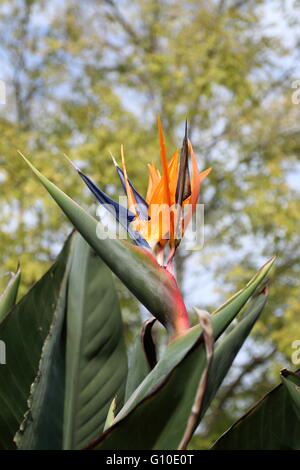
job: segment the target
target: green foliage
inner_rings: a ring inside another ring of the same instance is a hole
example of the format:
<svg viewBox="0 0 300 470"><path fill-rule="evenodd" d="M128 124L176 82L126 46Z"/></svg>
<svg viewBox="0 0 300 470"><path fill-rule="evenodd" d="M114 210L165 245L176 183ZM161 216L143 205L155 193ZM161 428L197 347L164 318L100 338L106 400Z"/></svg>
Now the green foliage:
<svg viewBox="0 0 300 470"><path fill-rule="evenodd" d="M64 448L82 448L92 440L104 426L110 402L115 396L117 410L122 406L123 402L127 372L127 359L124 341L121 314L112 276L109 270L89 247L78 233L74 238L74 251L68 286L67 327L66 376L64 427Z"/></svg>
<svg viewBox="0 0 300 470"><path fill-rule="evenodd" d="M64 294L66 287L65 276L68 250L67 246L63 251L54 265L17 305L13 308L0 325L0 336L6 347L7 363L0 368L1 379L0 396L0 445L2 449L9 449L14 447L13 440L14 436L17 431L27 409L27 402L32 384L37 376L39 368L39 363L44 343L48 335L52 322L60 309L60 297Z"/></svg>
<svg viewBox="0 0 300 470"><path fill-rule="evenodd" d="M19 449L39 449L52 448L77 449L89 444L89 448L102 449L169 449L186 446L211 400L214 396L231 364L265 304L265 285L262 292L243 315L241 321L218 347L211 364L208 358L208 344L222 334L265 278L276 258L271 259L247 284L245 288L236 294L216 311L211 321L211 327L201 329L199 325L184 332L175 329L177 316L181 315L180 307L182 302L179 292L174 296L173 277L143 250L121 240L98 237L101 226L96 220L39 172L27 159L23 157L36 176L96 252L127 286L147 307L156 306L151 312L172 332L177 334L158 363L153 363L155 347L151 339L152 320L144 327L142 338L144 351L138 350L133 353L142 355L141 367L127 384L127 401L114 419L115 400L120 390L125 390L127 366L121 329L118 325L120 316L115 293L107 268L100 270L95 255L80 236L76 234L70 249L70 255L53 322L43 348L37 376L31 388L31 395L28 402L29 407L15 439ZM190 427L191 411L197 406L197 421ZM153 368L147 375L143 364L144 355ZM62 335L65 311L67 315L66 335ZM153 426L145 433L141 432L145 422ZM97 432L105 427L105 432L96 440ZM202 396L201 402L197 403L199 392ZM102 291L97 287L104 280ZM157 297L161 284L164 290ZM172 297L177 302L169 304ZM208 370L212 377L207 380Z"/></svg>
<svg viewBox="0 0 300 470"><path fill-rule="evenodd" d="M117 449L171 449L178 448L184 433L202 375L206 366L206 358L202 337L194 339L199 328L194 327L194 331L175 341L171 344L163 357L133 395L117 417L113 426L106 434L100 437L98 443L94 448L98 450ZM225 343L221 342L216 353L213 364L210 369L210 380L206 387L202 406L198 418L198 424L226 374L235 356L262 309L266 300L263 295L263 299L259 299L258 305L250 306L248 314L248 318L244 319L242 327L235 327L235 335L231 332ZM216 340L239 310L235 308L237 304L233 301L211 319L215 338ZM145 422L147 422L147 433L143 430ZM243 291L241 297L245 296L247 292ZM222 369L220 365L220 355L222 359Z"/></svg>
<svg viewBox="0 0 300 470"><path fill-rule="evenodd" d="M232 426L216 443L212 448L216 450L228 449L263 450L300 450L300 422L299 418L300 408L300 377L291 371L284 370L281 374L282 383L275 388L264 397Z"/></svg>
<svg viewBox="0 0 300 470"><path fill-rule="evenodd" d="M9 367L3 368L0 405L1 448L13 448L14 428L20 427L14 441L19 449L80 449L94 440L93 449L126 449L139 448L146 449L177 448L185 431L197 389L208 364L205 345L207 340L199 325L189 330L170 343L163 356L155 366L153 355L154 344L149 340L153 319L144 327L143 340L146 355L153 368L143 379L139 373L136 385L131 378L131 395L127 387L128 399L121 409L127 376L127 363L119 310L110 272L99 260L79 234L75 234L67 244L55 265L2 322L0 329L1 335L6 341L13 341L12 328L26 318L26 329L32 333L19 345L14 342L14 347L9 349L10 356ZM241 321L218 347L216 353L216 362L212 362L212 380L205 384L203 405L199 410L198 421L216 392L232 361L265 304L265 294L261 293L246 312ZM253 278L243 289L217 310L212 319L212 334L217 340L264 279L273 263L273 258ZM41 336L39 344L31 326L36 324ZM145 433L140 431L146 421L154 427ZM104 425L106 430L99 439L95 439ZM50 308L46 311L42 308L49 303ZM16 387L15 383L22 383L22 388ZM222 369L219 364L219 355L222 359ZM117 400L119 411L115 417ZM51 288L55 297L51 301ZM31 365L30 374L26 361ZM149 279L145 277L143 282L148 283Z"/></svg>
<svg viewBox="0 0 300 470"><path fill-rule="evenodd" d="M214 2L194 0L183 1L151 0L97 2L76 0L61 2L2 0L0 7L0 51L3 65L0 79L7 83L7 105L0 105L0 292L4 292L7 271L14 271L19 260L22 267L21 295L25 293L42 275L54 260L70 228L65 219L39 187L17 156L17 149L33 156L38 168L73 198L89 203L81 183L61 158L64 151L93 177L102 188L118 193L113 166L110 161L109 150L118 158L120 143L124 143L128 170L133 181L142 192L146 188L145 163L158 160L158 143L156 137L156 115L160 113L165 125L167 144L178 145L179 127L188 116L190 137L203 165L213 167L209 189L204 183L205 218L206 230L205 251L191 255L177 253L177 278L189 297L197 280L200 306L212 310L215 300L204 297L206 279L211 277L214 290L223 298L235 289L241 288L256 267L260 255L263 260L275 252L279 255L271 297L256 327L243 364L239 364L218 395L204 424L204 439L211 443L210 429L221 431L221 426L229 424L274 383L283 361L289 368L293 341L300 338L298 315L299 281L299 189L295 182L299 160L299 105L293 105L291 83L298 78L299 49L297 43L299 24L299 6L291 12L287 1L275 0L272 10L266 0ZM140 324L140 309L127 290L118 284L129 348ZM277 27L269 28L268 21L277 22ZM265 356L271 363L267 368L263 366ZM235 403L231 400L232 392L239 398Z"/></svg>
<svg viewBox="0 0 300 470"><path fill-rule="evenodd" d="M72 238L67 266L52 324L48 332L42 351L38 370L30 392L27 410L15 440L19 449L79 449L90 442L103 429L111 400L116 396L117 410L122 405L127 373L127 360L120 313L112 277L109 271L79 235L75 234ZM1 409L14 405L9 397L1 403ZM37 308L41 307L43 299L37 299ZM18 397L18 391L14 389L14 394ZM7 424L3 422L4 429ZM30 292L35 293L35 288Z"/></svg>

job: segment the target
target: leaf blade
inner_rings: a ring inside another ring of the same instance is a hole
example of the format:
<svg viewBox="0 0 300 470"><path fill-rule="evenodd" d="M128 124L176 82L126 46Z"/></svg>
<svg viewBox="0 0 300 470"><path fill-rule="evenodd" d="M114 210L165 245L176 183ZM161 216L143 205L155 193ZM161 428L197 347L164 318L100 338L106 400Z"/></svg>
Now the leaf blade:
<svg viewBox="0 0 300 470"><path fill-rule="evenodd" d="M27 399L29 395L31 386L37 374L42 348L50 327L53 315L59 296L62 281L66 267L68 247L65 247L59 256L57 261L13 309L0 325L0 338L4 341L7 351L7 364L0 366L0 449L15 449L13 438L19 427L27 408ZM45 290L47 294L47 303L44 299Z"/></svg>
<svg viewBox="0 0 300 470"><path fill-rule="evenodd" d="M267 301L267 296L263 292L253 301L243 314L243 318L224 339L216 348L212 363L206 392L200 418L201 419L204 415L207 409L218 390L230 367L252 328L259 317Z"/></svg>
<svg viewBox="0 0 300 470"><path fill-rule="evenodd" d="M19 450L61 450L63 438L63 418L65 386L65 343L64 326L67 292L67 283L69 272L70 260L68 260L60 291L59 298L57 303L49 333L43 345L41 358L39 364L39 369L36 377L31 387L30 394L28 401L28 409L20 426L19 430L14 439Z"/></svg>
<svg viewBox="0 0 300 470"><path fill-rule="evenodd" d="M286 386L282 383L267 394L221 436L212 447L213 450L223 450L227 449L234 450L267 450L300 449L300 421L294 409L294 403ZM298 386L300 386L300 377L289 370L289 374L292 375Z"/></svg>
<svg viewBox="0 0 300 470"><path fill-rule="evenodd" d="M66 380L64 439L64 449L81 448L103 429L109 406L113 398L117 396L118 409L122 403L127 372L127 362L120 309L111 273L105 265L95 254L81 236L77 233L74 238L72 249L73 256L68 289L67 328Z"/></svg>

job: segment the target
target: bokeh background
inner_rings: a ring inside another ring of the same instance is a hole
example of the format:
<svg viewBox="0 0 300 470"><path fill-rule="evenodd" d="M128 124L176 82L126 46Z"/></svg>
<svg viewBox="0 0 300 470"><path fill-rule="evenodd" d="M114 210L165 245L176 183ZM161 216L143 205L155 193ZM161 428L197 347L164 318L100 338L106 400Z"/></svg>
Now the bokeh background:
<svg viewBox="0 0 300 470"><path fill-rule="evenodd" d="M211 311L248 280L256 269L275 253L279 255L270 292L270 300L259 323L237 359L198 435L194 438L193 447L204 448L259 397L277 381L278 371L284 367L297 368L292 362L293 341L300 340L299 297L300 245L299 241L300 163L300 55L300 2L289 0L98 0L1 0L0 5L0 79L6 83L6 103L0 105L0 289L7 282L6 271L15 271L18 260L23 268L22 293L26 292L52 263L71 227L64 217L18 156L17 149L30 156L35 165L62 189L86 207L93 201L81 181L62 156L65 152L104 189L115 196L122 192L108 151L119 157L120 145L124 144L130 178L141 191L145 191L147 182L146 162L160 162L156 118L160 115L164 125L169 155L179 146L183 135L185 117L189 122L189 132L201 169L210 166L214 169L203 185L200 202L205 202L205 246L200 252L179 252L177 258L177 276L189 308L194 305ZM144 314L126 289L119 285L128 343L141 323Z"/></svg>

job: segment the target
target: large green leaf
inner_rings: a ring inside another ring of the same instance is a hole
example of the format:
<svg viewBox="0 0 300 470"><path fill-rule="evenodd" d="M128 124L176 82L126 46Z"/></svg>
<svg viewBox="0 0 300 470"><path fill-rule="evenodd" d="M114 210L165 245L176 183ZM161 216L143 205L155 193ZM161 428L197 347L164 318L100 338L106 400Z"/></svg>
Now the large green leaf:
<svg viewBox="0 0 300 470"><path fill-rule="evenodd" d="M53 321L48 335L44 343L38 373L34 382L31 387L30 396L28 402L28 410L17 434L14 439L19 449L29 450L39 450L62 449L63 437L63 424L65 381L65 331L64 331L67 291L67 286L70 263L69 259L61 286L60 294L53 317Z"/></svg>
<svg viewBox="0 0 300 470"><path fill-rule="evenodd" d="M175 279L169 272L158 264L150 251L132 244L124 240L113 239L107 238L101 224L45 177L23 156L25 160L37 177L83 237L110 268L155 317L165 325L173 336L186 324L186 310Z"/></svg>
<svg viewBox="0 0 300 470"><path fill-rule="evenodd" d="M99 258L80 235L76 233L73 243L73 257L69 282L67 316L66 390L65 398L64 429L64 449L75 449L83 447L103 429L110 404L115 396L119 409L122 404L124 395L127 371L127 357L123 335L122 322L118 299L111 273L107 267Z"/></svg>
<svg viewBox="0 0 300 470"><path fill-rule="evenodd" d="M200 418L201 419L206 411L212 400L216 394L232 363L262 311L267 301L267 295L263 293L256 297L250 305L243 313L242 319L226 336L216 347L210 370L208 382L201 411Z"/></svg>
<svg viewBox="0 0 300 470"><path fill-rule="evenodd" d="M206 354L202 340L200 327L196 326L170 344L163 357L134 393L117 416L112 426L89 447L99 449L171 449L177 447L182 437L200 379L206 364ZM266 264L245 289L236 296L212 317L212 325L215 339L219 337L230 323L265 276L270 268L272 261ZM232 351L228 352L231 363L237 351L238 344L242 344L246 334L250 331L254 320L265 303L261 302L258 307L255 302L254 309L255 313L253 319L249 314L246 327L242 328L233 343Z"/></svg>
<svg viewBox="0 0 300 470"><path fill-rule="evenodd" d="M294 409L299 421L300 421L300 382L299 377L295 374L287 370L283 370L282 372L281 370L281 378L289 393L292 400ZM299 369L298 374L300 377L300 371Z"/></svg>
<svg viewBox="0 0 300 470"><path fill-rule="evenodd" d="M78 233L73 236L70 254L68 274L68 294L66 295L66 281L62 290L61 297L50 332L44 346L38 376L32 387L28 411L17 437L18 447L22 449L43 449L80 448L99 433L103 427L111 399L116 396L119 406L122 404L126 379L127 367L126 351L123 338L121 316L112 276L105 264L96 255ZM67 314L67 331L62 330L65 310ZM65 347L67 337L67 349Z"/></svg>
<svg viewBox="0 0 300 470"><path fill-rule="evenodd" d="M20 424L27 409L27 400L29 396L31 385L34 381L37 374L43 345L48 334L59 300L66 267L68 252L68 247L64 248L57 261L43 277L13 309L0 325L0 338L6 346L6 365L0 365L0 448L5 449L14 448L13 438Z"/></svg>
<svg viewBox="0 0 300 470"><path fill-rule="evenodd" d="M17 272L11 277L4 291L0 297L0 323L2 322L14 305L16 301L19 286L20 282L21 274L20 266L18 266Z"/></svg>
<svg viewBox="0 0 300 470"><path fill-rule="evenodd" d="M213 446L213 450L280 450L289 449L300 450L300 422L299 418L300 376L290 371L283 371L282 376L282 383L275 388L270 392L255 405L226 432L220 438Z"/></svg>

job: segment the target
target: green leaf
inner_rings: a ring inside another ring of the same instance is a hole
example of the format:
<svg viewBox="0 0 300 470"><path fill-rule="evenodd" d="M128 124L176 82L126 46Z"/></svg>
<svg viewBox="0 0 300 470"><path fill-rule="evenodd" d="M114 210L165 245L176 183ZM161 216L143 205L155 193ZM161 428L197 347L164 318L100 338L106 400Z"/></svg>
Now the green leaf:
<svg viewBox="0 0 300 470"><path fill-rule="evenodd" d="M143 326L141 334L136 340L131 353L126 387L125 401L127 401L132 394L153 368L156 364L156 349L151 335L152 328L156 320L155 318L150 318Z"/></svg>
<svg viewBox="0 0 300 470"><path fill-rule="evenodd" d="M126 449L175 449L181 440L194 399L201 375L206 365L206 356L199 326L196 326L180 337L169 344L163 357L136 390L117 416L112 426L89 447L99 450ZM233 296L232 300L226 303L212 318L212 324L215 340L219 337L234 318L268 272L274 260L270 260L238 295ZM248 329L252 325L250 314L249 318Z"/></svg>
<svg viewBox="0 0 300 470"><path fill-rule="evenodd" d="M300 380L300 376L290 371L282 371L282 377L283 383L279 385L271 391L256 404L230 428L220 438L213 446L213 450L284 450L289 449L300 450L300 423L299 416L295 409L295 403L297 403L297 409L299 412ZM291 394L290 384L293 384L293 393Z"/></svg>
<svg viewBox="0 0 300 470"><path fill-rule="evenodd" d="M173 337L177 332L182 330L182 325L186 325L186 310L175 279L166 269L158 265L151 252L143 248L133 245L125 240L107 238L101 224L45 177L23 156L22 156L40 181L76 228L95 251L128 288L159 321L166 326Z"/></svg>
<svg viewBox="0 0 300 470"><path fill-rule="evenodd" d="M96 437L103 429L111 401L115 396L118 408L123 404L127 371L127 358L123 334L122 322L118 299L111 272L79 234L75 234L72 246L73 256L68 289L67 328L66 381L64 424L64 449L79 449Z"/></svg>
<svg viewBox="0 0 300 470"><path fill-rule="evenodd" d="M300 381L299 377L295 374L285 369L285 370L281 371L281 379L288 391L292 400L294 409L297 415L300 422ZM300 375L300 369L297 374Z"/></svg>
<svg viewBox="0 0 300 470"><path fill-rule="evenodd" d="M41 450L62 449L63 437L63 421L64 405L65 383L65 337L64 324L66 307L67 291L67 285L70 263L70 256L68 262L62 282L59 297L53 317L53 321L48 335L43 346L42 354L37 375L34 382L31 387L30 396L28 402L28 409L19 430L14 439L19 449L26 450Z"/></svg>
<svg viewBox="0 0 300 470"><path fill-rule="evenodd" d="M19 286L20 282L21 274L20 266L18 266L17 272L11 277L4 291L0 297L0 324L8 314L14 305L16 301Z"/></svg>
<svg viewBox="0 0 300 470"><path fill-rule="evenodd" d="M38 375L32 387L29 402L29 409L16 439L19 449L48 449L79 448L98 434L103 427L111 399L116 396L119 406L122 404L127 370L126 352L124 344L119 306L111 274L108 269L94 253L78 233L73 236L68 265L67 276L61 290L61 297L56 310L50 332L45 342ZM65 351L66 333L63 329L64 311L67 310L67 350ZM68 279L68 295L65 293Z"/></svg>
<svg viewBox="0 0 300 470"><path fill-rule="evenodd" d="M13 438L19 427L27 408L27 400L29 396L31 385L34 381L37 374L43 345L48 334L59 300L63 278L65 273L68 251L68 247L64 247L57 261L41 279L13 309L0 325L0 339L6 347L6 365L0 365L0 449L15 449Z"/></svg>
<svg viewBox="0 0 300 470"><path fill-rule="evenodd" d="M203 417L212 400L216 394L236 356L262 311L267 301L267 295L263 293L256 297L247 309L243 312L242 319L218 345L215 350L213 360L211 365L207 387L200 416L200 420Z"/></svg>

